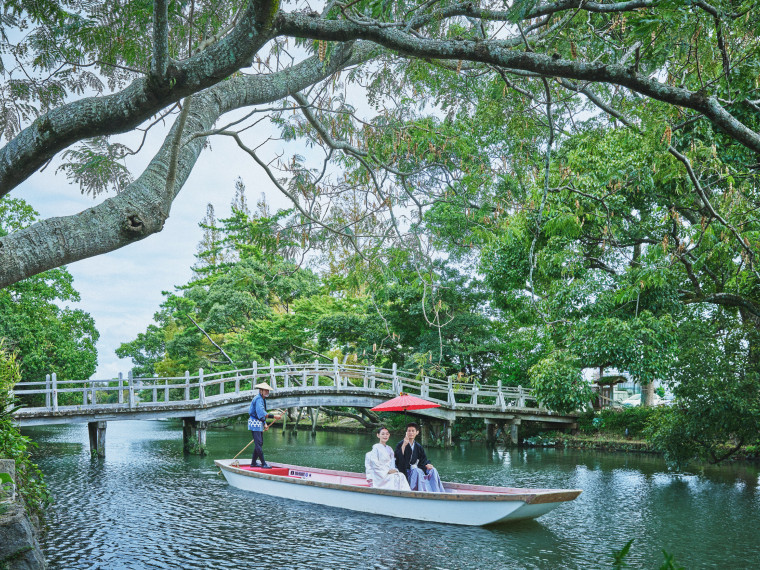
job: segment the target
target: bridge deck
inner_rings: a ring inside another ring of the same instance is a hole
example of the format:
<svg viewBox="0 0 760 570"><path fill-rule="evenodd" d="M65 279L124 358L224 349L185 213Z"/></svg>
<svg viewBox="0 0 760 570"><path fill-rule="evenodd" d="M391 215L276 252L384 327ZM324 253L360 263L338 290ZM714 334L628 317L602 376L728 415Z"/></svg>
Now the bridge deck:
<svg viewBox="0 0 760 570"><path fill-rule="evenodd" d="M540 407L526 404L535 400L529 390L519 387L485 386L469 383L457 383L453 378L443 381L425 376L420 378L398 370L371 367L339 365L335 360L332 366L317 363L291 365L276 365L271 360L269 367L259 368L255 362L251 368L208 374L200 370L198 375L175 378L119 378L107 380L57 381L55 374L41 382L26 382L17 384L15 392L20 398L45 397L45 406L20 408L13 416L21 426L61 423L78 423L115 420L183 417L205 422L247 413L249 403L256 391L252 386L266 380L274 389L268 398L272 405L280 408L299 407L340 406L370 408L402 392L414 394L439 404L439 408L414 411L419 415L450 421L463 417L510 421L519 420L543 422L567 426L575 422L577 416L557 414Z"/></svg>

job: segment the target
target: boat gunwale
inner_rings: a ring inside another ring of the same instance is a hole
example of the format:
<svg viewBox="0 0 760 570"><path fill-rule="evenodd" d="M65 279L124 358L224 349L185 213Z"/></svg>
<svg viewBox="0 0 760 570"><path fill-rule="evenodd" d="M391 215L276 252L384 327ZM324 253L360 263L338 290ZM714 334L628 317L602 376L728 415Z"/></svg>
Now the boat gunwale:
<svg viewBox="0 0 760 570"><path fill-rule="evenodd" d="M236 466L231 465L232 460L214 460L215 464L222 469L241 475L281 482L354 492L409 498L420 498L436 500L465 501L481 502L486 501L502 502L507 501L521 501L530 505L572 501L581 494L583 490L545 489L525 492L524 489L443 482L448 489L459 489L463 491L478 491L480 494L440 493L417 491L403 491L317 481L242 469L244 465ZM273 467L301 470L322 474L365 479L364 475L359 473L301 466L270 462ZM516 493L504 492L504 490L516 489Z"/></svg>

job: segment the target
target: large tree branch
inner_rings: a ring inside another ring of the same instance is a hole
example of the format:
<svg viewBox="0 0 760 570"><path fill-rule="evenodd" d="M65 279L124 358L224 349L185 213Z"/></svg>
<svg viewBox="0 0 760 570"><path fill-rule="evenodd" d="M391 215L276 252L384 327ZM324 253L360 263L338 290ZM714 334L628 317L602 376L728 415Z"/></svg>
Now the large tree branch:
<svg viewBox="0 0 760 570"><path fill-rule="evenodd" d="M326 66L316 56L286 70L266 76L240 76L194 95L192 108L186 117L185 134L176 159L175 183L168 189L166 182L172 160L171 153L179 125L175 123L161 148L143 173L121 193L74 216L49 218L36 223L29 227L0 238L0 288L51 268L118 249L162 230L173 201L187 179L202 149L206 137L193 136L208 131L222 114L244 107L277 101L328 77L339 69L367 55L363 51L352 60L352 49L338 49Z"/></svg>
<svg viewBox="0 0 760 570"><path fill-rule="evenodd" d="M686 304L699 303L710 303L718 305L737 308L741 311L756 324L760 324L760 309L754 303L742 296L729 293L715 293L702 297L695 297L683 300Z"/></svg>
<svg viewBox="0 0 760 570"><path fill-rule="evenodd" d="M601 13L621 13L655 6L660 0L634 0L612 3L588 2L581 0L561 0L557 2L546 2L538 4L523 15L522 22L567 11L578 10ZM514 21L515 15L514 10L504 10L500 11L481 8L469 1L443 7L414 17L409 22L406 28L417 29L426 24L443 19L458 16L462 16L489 21L500 21L509 22ZM535 29L536 23L527 28L525 32ZM394 27L403 27L399 24ZM516 41L521 42L522 37Z"/></svg>
<svg viewBox="0 0 760 570"><path fill-rule="evenodd" d="M254 55L270 38L269 32L273 18L279 5L279 0L251 0L234 29L217 43L181 62L168 64L166 72L161 75L137 79L124 90L106 97L89 97L58 107L41 116L0 149L0 198L8 193L58 152L81 139L129 131L168 105L217 83L242 67L249 65ZM162 57L159 45L156 49L158 59Z"/></svg>
<svg viewBox="0 0 760 570"><path fill-rule="evenodd" d="M214 84L249 63L255 54L272 37L271 28L280 0L250 0L237 18L229 34L206 49L179 63L170 63L165 51L166 31L164 14L165 0L156 0L154 19L154 57L150 76L138 79L121 92L105 97L86 98L57 108L40 117L0 150L0 197L14 188L59 151L81 139L125 132L133 128L168 105ZM656 99L702 112L719 127L746 146L760 152L760 136L749 129L724 109L715 98L662 84L622 66L568 61L534 53L518 53L507 50L520 39L479 41L429 40L415 35L414 31L432 20L464 15L485 20L511 20L515 16L508 11L484 11L468 1L413 17L409 22L388 23L376 22L362 23L343 20L325 20L306 13L278 15L280 34L328 40L368 39L405 54L426 58L480 61L531 73L612 83L625 86ZM571 10L612 13L657 6L658 0L633 0L609 3L562 0L540 3L523 15L523 19L533 19Z"/></svg>
<svg viewBox="0 0 760 570"><path fill-rule="evenodd" d="M760 135L745 125L725 109L715 97L662 83L656 79L637 73L633 67L595 62L571 61L561 57L514 50L499 40L444 40L425 38L395 28L361 25L345 20L324 20L300 13L288 13L280 12L275 19L276 34L331 41L369 40L407 56L423 58L474 61L521 71L536 73L540 75L619 85L668 104L695 110L703 114L718 128L751 150L760 152Z"/></svg>

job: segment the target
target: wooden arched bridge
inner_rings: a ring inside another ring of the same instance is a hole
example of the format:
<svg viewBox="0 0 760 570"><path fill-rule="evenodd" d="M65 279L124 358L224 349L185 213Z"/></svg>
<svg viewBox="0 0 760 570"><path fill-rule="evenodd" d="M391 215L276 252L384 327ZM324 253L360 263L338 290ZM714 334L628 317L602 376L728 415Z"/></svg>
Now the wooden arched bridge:
<svg viewBox="0 0 760 570"><path fill-rule="evenodd" d="M44 396L44 406L23 407L14 413L15 420L22 426L68 423L89 423L91 451L104 455L106 422L115 420L183 418L186 444L195 433L200 450L205 449L206 429L209 422L246 413L257 383L267 381L273 388L268 400L269 408L308 408L314 428L317 409L322 406L370 408L405 391L440 404L439 408L414 411L415 415L430 418L423 422L423 438L434 427L438 427L445 443L451 444L451 425L458 418L483 418L492 437L497 426L509 427L512 441L517 443L518 427L522 422L541 422L555 428L575 428L576 416L558 414L538 406L530 391L520 387L488 386L459 382L455 377L444 380L415 375L397 369L395 363L391 369L341 364L336 359L331 364L313 363L276 365L272 359L266 368L255 363L249 368L206 374L202 369L193 377L187 371L183 377L163 377L133 378L131 374L108 380L58 381L54 374L39 382L19 382L14 392L23 403L33 397L41 403Z"/></svg>

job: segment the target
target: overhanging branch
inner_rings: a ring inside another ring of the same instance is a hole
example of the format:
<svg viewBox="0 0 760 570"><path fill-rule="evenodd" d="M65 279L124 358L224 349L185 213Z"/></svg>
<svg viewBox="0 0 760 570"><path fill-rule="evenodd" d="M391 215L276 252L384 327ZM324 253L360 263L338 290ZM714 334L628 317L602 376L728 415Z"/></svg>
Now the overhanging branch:
<svg viewBox="0 0 760 570"><path fill-rule="evenodd" d="M214 85L237 70L250 64L252 57L271 37L269 33L272 19L279 4L277 0L251 0L233 30L217 43L181 62L167 66L167 72L160 77L138 78L123 91L104 97L88 97L56 108L41 116L0 149L0 198L23 181L61 150L82 139L130 131L165 107L191 94Z"/></svg>
<svg viewBox="0 0 760 570"><path fill-rule="evenodd" d="M344 42L359 39L369 40L406 56L421 58L473 61L539 74L545 76L613 84L628 88L648 97L672 105L693 109L703 114L718 128L751 150L760 152L760 135L745 125L725 109L716 98L683 88L661 83L656 79L636 72L634 67L594 62L574 61L533 52L516 51L500 40L443 40L426 38L394 28L360 25L344 20L323 20L300 13L288 13L280 12L275 19L275 34L321 40Z"/></svg>
<svg viewBox="0 0 760 570"><path fill-rule="evenodd" d="M144 172L121 193L73 216L47 218L26 228L0 238L0 288L55 267L118 249L162 230L172 201L183 186L193 168L202 149L205 138L192 135L208 131L222 114L239 108L278 101L327 77L342 67L354 61L352 49L337 50L329 65L324 65L316 56L288 69L266 76L240 76L195 95L191 111L187 115L185 143L180 146L176 162L176 174L171 195L167 196L166 187L172 147L179 125L175 124L160 149Z"/></svg>

